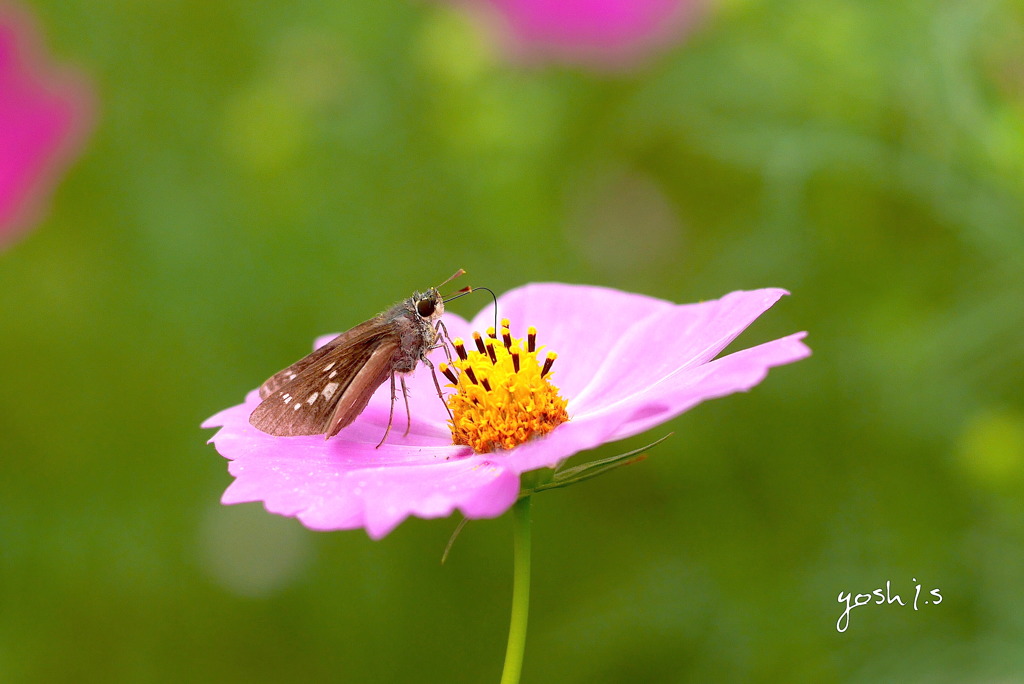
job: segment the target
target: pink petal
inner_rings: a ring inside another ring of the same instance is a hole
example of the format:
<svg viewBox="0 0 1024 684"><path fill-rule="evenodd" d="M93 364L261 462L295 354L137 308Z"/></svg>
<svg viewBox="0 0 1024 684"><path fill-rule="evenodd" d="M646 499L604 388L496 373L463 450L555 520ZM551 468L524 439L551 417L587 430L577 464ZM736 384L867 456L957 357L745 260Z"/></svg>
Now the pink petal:
<svg viewBox="0 0 1024 684"><path fill-rule="evenodd" d="M584 412L596 405L604 407L630 397L655 391L658 386L672 381L680 370L705 364L714 358L755 320L787 293L780 289L764 289L753 291L736 291L716 300L695 304L677 305L638 320L622 330L615 340L591 337L592 344L603 349L604 357L610 361L593 370L587 385L575 391L575 411Z"/></svg>
<svg viewBox="0 0 1024 684"><path fill-rule="evenodd" d="M446 461L438 455L432 462L415 465L405 465L372 460L372 454L364 454L363 463L343 465L334 459L305 457L287 458L286 452L271 458L232 461L230 472L237 478L225 492L221 502L227 504L263 500L269 512L298 517L308 528L321 530L366 528L372 538L384 537L410 514L425 518L447 517L459 508L468 519L499 516L514 503L520 487L517 473L476 456Z"/></svg>
<svg viewBox="0 0 1024 684"><path fill-rule="evenodd" d="M414 422L410 435L403 438L401 429L396 424L383 447L375 448L383 433L387 417L363 415L338 438L326 440L321 436L279 438L264 434L248 424L248 416L259 402L257 391L248 395L245 403L222 411L204 422L203 427L222 427L211 440L222 454L232 459L228 471L236 478L221 499L226 504L263 500L269 512L298 517L307 527L320 530L365 527L372 537L382 537L409 515L427 518L448 516L458 508L469 518L493 517L501 514L514 502L519 488L519 475L486 457L473 454L468 448L452 446L446 429L440 437L422 432L424 428L432 433L435 426L428 421Z"/></svg>
<svg viewBox="0 0 1024 684"><path fill-rule="evenodd" d="M638 394L571 417L570 422L561 425L542 439L517 447L507 460L508 467L520 473L543 467L554 467L573 454L643 432L683 413L704 401L751 389L762 381L771 367L790 363L809 356L810 350L800 341L806 333L796 334L728 355L720 359L677 373L660 388L653 388L649 394Z"/></svg>
<svg viewBox="0 0 1024 684"><path fill-rule="evenodd" d="M658 314L668 314L677 304L642 295L601 287L552 283L537 283L519 287L501 296L498 301L498 318L509 317L513 336L525 337L527 328L532 325L538 329L538 344L560 355L554 367L554 382L572 402L591 381L595 372L611 360L608 355L622 335L634 322ZM472 329L482 331L493 324L493 306L485 308L473 318Z"/></svg>
<svg viewBox="0 0 1024 684"><path fill-rule="evenodd" d="M493 10L490 19L497 27L499 39L508 44L513 53L526 58L550 59L602 67L617 67L626 66L681 36L705 3L698 0L528 0L476 0L480 4Z"/></svg>
<svg viewBox="0 0 1024 684"><path fill-rule="evenodd" d="M663 300L601 287L555 284L531 284L511 291L499 299L498 314L511 320L513 335L523 337L529 324L538 328L538 343L559 354L554 370L553 381L570 401L570 412L586 410L593 402L605 404L620 396L646 391L650 386L681 366L703 363L713 358L787 291L776 288L734 292L718 300L693 304L679 305ZM473 319L474 329L482 329L492 324L492 309L485 309Z"/></svg>
<svg viewBox="0 0 1024 684"><path fill-rule="evenodd" d="M745 391L762 380L770 367L799 360L810 353L798 334L708 363L786 291L779 289L734 292L718 300L696 304L677 305L657 299L586 286L530 285L513 291L499 299L499 314L520 322L520 329L531 323L539 328L538 340L559 353L554 380L569 401L568 409L571 419L540 440L520 446L508 455L508 466L520 473L542 467L552 467L575 453L633 435L676 416L703 401L738 391Z"/></svg>
<svg viewBox="0 0 1024 684"><path fill-rule="evenodd" d="M748 391L764 380L770 368L798 361L811 355L810 349L801 341L807 334L802 332L736 352L702 365L682 370L658 388L653 388L649 396L632 398L616 406L609 406L586 416L585 421L607 421L610 414L622 411L619 422L610 439L616 440L635 435L670 419L707 400L721 397L737 392Z"/></svg>
<svg viewBox="0 0 1024 684"><path fill-rule="evenodd" d="M51 192L57 178L75 155L92 124L94 99L89 87L81 76L52 64L43 50L33 22L26 12L0 6L0 246L8 243L37 220L41 204Z"/></svg>

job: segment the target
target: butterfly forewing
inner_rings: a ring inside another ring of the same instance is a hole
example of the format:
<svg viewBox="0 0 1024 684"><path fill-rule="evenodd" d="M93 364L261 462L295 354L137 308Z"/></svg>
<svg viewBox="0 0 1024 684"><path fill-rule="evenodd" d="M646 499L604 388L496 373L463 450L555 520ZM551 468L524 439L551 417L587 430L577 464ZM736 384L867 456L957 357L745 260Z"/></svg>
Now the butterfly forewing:
<svg viewBox="0 0 1024 684"><path fill-rule="evenodd" d="M328 438L350 423L365 407L373 393L391 373L391 360L399 347L401 336L371 320L341 335L319 349L271 377L259 388L263 401L250 416L250 423L259 430L275 436L290 436L325 434Z"/></svg>
<svg viewBox="0 0 1024 684"><path fill-rule="evenodd" d="M374 331L380 332L378 322L371 319L339 335L301 359L267 379L259 388L260 398L264 400L298 377L304 370L328 356L337 354L339 349L358 341L373 337ZM330 360L322 362L324 366L330 364Z"/></svg>

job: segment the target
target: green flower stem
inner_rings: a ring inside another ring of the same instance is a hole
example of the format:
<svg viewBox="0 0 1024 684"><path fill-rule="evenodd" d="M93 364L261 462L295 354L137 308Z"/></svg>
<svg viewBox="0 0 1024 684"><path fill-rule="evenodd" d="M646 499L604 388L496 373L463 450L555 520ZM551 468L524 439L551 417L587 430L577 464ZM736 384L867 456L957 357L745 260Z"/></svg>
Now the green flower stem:
<svg viewBox="0 0 1024 684"><path fill-rule="evenodd" d="M531 562L531 522L530 518L531 496L524 496L517 501L513 507L514 541L514 569L511 620L506 654L501 684L517 684L520 680L526 640L529 605Z"/></svg>

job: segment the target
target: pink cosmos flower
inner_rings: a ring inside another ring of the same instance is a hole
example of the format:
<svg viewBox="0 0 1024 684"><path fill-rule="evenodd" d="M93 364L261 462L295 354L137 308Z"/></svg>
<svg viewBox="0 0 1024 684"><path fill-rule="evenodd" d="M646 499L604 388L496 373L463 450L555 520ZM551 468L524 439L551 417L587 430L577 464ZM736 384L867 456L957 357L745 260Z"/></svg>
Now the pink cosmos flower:
<svg viewBox="0 0 1024 684"><path fill-rule="evenodd" d="M235 478L222 497L223 504L263 501L269 512L296 517L309 528L320 530L364 528L372 538L382 538L410 514L425 518L446 517L458 509L468 518L496 518L512 506L520 492L520 476L527 471L555 467L576 453L643 432L707 400L752 388L764 379L769 368L801 359L811 354L798 333L721 357L715 358L743 330L787 292L778 288L734 292L718 300L685 305L600 287L548 283L522 286L498 298L498 312L511 321L511 333L525 336L528 325L538 330L538 343L559 354L551 374L567 404L568 420L548 433L507 450L477 453L469 447L453 445L446 411L436 393L429 371L424 368L407 380L413 419L409 436L394 428L383 447L375 448L388 422L391 386L385 382L356 421L328 441L321 436L273 437L250 426L249 415L260 402L257 390L249 393L244 403L219 412L202 425L221 428L210 440L230 462L229 471ZM452 337L470 339L470 332L490 327L494 309L489 305L470 323L448 312L443 319ZM395 425L403 423L399 398Z"/></svg>
<svg viewBox="0 0 1024 684"><path fill-rule="evenodd" d="M705 4L704 0L465 0L461 3L490 26L512 54L526 60L537 59L613 68L627 66L677 39L693 22Z"/></svg>
<svg viewBox="0 0 1024 684"><path fill-rule="evenodd" d="M93 97L87 84L80 75L50 62L30 16L12 6L0 3L0 247L10 242L38 219L42 203L50 193L57 179L77 152L91 125L93 114Z"/></svg>

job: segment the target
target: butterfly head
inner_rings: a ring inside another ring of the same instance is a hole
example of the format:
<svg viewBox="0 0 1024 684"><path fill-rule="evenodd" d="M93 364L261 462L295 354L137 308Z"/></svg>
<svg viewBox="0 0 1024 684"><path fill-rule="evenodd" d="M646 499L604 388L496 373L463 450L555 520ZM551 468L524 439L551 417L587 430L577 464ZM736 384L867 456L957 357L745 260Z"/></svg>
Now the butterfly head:
<svg viewBox="0 0 1024 684"><path fill-rule="evenodd" d="M413 293L412 302L415 310L418 316L425 321L432 323L440 318L444 312L444 302L439 292L436 288L431 288L424 293Z"/></svg>

